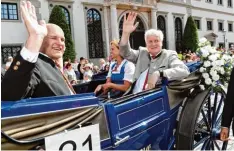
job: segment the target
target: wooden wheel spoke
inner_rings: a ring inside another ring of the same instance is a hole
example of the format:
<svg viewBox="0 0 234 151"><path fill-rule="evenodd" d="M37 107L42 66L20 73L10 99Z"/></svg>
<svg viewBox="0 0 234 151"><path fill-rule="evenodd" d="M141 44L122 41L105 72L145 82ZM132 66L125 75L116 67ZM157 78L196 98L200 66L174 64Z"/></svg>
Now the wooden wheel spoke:
<svg viewBox="0 0 234 151"><path fill-rule="evenodd" d="M215 93L214 104L212 108L213 109L212 116L212 126L213 128L215 123L216 119L215 121L216 117L216 107L217 103L218 93Z"/></svg>
<svg viewBox="0 0 234 151"><path fill-rule="evenodd" d="M207 103L208 107L207 113L208 115L208 123L212 123L211 118L211 111L212 113L211 108L211 98L209 96L208 101L208 105ZM211 127L212 130L212 124L210 125Z"/></svg>
<svg viewBox="0 0 234 151"><path fill-rule="evenodd" d="M216 141L214 139L213 143L214 142L215 147L219 150L220 150L220 148Z"/></svg>
<svg viewBox="0 0 234 151"><path fill-rule="evenodd" d="M207 127L207 130L210 131L211 129L210 125L207 118L203 109L201 111L203 118L204 121Z"/></svg>

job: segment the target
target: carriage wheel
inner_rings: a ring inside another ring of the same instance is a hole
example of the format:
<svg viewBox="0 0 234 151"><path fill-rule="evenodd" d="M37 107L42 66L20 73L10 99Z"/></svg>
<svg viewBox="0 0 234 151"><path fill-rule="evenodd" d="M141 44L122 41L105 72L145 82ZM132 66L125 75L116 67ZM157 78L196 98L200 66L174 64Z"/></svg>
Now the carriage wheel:
<svg viewBox="0 0 234 151"><path fill-rule="evenodd" d="M185 149L186 150L226 150L228 142L224 142L220 141L220 131L222 114L224 103L226 96L225 92L221 90L214 93L210 90L206 90L200 93L199 93L194 97L187 100L184 106L183 110L181 114L180 119L177 130L176 143L176 149L181 150Z"/></svg>

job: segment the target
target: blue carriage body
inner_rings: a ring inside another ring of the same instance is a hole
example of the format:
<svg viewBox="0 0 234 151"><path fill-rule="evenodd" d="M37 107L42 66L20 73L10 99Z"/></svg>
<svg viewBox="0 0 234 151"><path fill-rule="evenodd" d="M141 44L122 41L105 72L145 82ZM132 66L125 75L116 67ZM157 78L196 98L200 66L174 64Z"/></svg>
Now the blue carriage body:
<svg viewBox="0 0 234 151"><path fill-rule="evenodd" d="M162 85L161 87L152 90L139 93L135 95L125 96L115 99L118 100L126 100L120 103L103 102L92 93L87 93L70 96L61 96L41 98L27 99L16 101L2 101L1 106L2 120L3 120L30 115L41 114L49 112L56 112L65 110L69 110L77 108L84 108L92 106L95 107L102 107L104 110L106 125L108 134L107 138L101 140L101 148L109 150L129 150L148 149L159 150L172 149L175 142L174 132L176 128L178 111L183 101L171 102L168 97L168 90L166 85ZM189 65L193 68L195 66Z"/></svg>

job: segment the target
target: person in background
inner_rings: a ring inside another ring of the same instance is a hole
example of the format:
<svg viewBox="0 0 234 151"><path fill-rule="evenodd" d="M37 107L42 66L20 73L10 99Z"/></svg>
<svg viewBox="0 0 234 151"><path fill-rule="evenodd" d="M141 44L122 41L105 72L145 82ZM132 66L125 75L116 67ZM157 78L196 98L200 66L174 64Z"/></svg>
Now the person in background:
<svg viewBox="0 0 234 151"><path fill-rule="evenodd" d="M102 71L100 72L105 71L106 61L104 59L100 59L99 61L100 67L100 71Z"/></svg>
<svg viewBox="0 0 234 151"><path fill-rule="evenodd" d="M66 70L66 66L69 62L68 61L64 61L64 63L63 68L64 66L63 70L65 71Z"/></svg>
<svg viewBox="0 0 234 151"><path fill-rule="evenodd" d="M83 80L83 78L84 68L83 70L85 63L85 58L81 57L80 56L80 61L77 67L78 72L79 70L80 77L79 75L79 80Z"/></svg>
<svg viewBox="0 0 234 151"><path fill-rule="evenodd" d="M222 115L221 127L221 131L220 136L221 141L227 141L229 137L230 127L232 122L232 132L234 133L234 101L234 69L232 69L232 72L230 77L230 81L228 85L227 95L225 100L224 99L224 103L225 101Z"/></svg>
<svg viewBox="0 0 234 151"><path fill-rule="evenodd" d="M89 76L91 73L91 77L93 74L92 69L93 69L91 64L89 63L87 64L85 64L84 68L83 66L84 73L90 73Z"/></svg>
<svg viewBox="0 0 234 151"><path fill-rule="evenodd" d="M99 69L97 65L96 64L93 68L93 73L95 74L99 73Z"/></svg>
<svg viewBox="0 0 234 151"><path fill-rule="evenodd" d="M94 92L95 94L99 94L100 93L103 95L107 94L107 93L110 89L111 96L115 95L116 93L120 93L117 95L121 95L122 94L129 89L132 84L133 80L133 76L135 69L135 65L131 62L130 62L123 58L120 54L119 45L118 46L119 41L118 40L114 40L112 41L111 42L111 49L110 51L112 59L116 61L110 65L109 71L107 77L106 83L102 85L98 85Z"/></svg>
<svg viewBox="0 0 234 151"><path fill-rule="evenodd" d="M11 56L9 56L6 63L5 67L5 71L7 71L11 65L13 61L13 57Z"/></svg>
<svg viewBox="0 0 234 151"><path fill-rule="evenodd" d="M107 63L106 64L104 68L104 71L109 71L110 65L111 64Z"/></svg>
<svg viewBox="0 0 234 151"><path fill-rule="evenodd" d="M185 59L185 63L193 62L192 58L191 60L191 55L186 55Z"/></svg>
<svg viewBox="0 0 234 151"><path fill-rule="evenodd" d="M73 68L76 75L76 79L79 79L79 75L80 77L78 69L78 64L79 64L77 59L73 59L75 60L70 64L72 64L72 68Z"/></svg>
<svg viewBox="0 0 234 151"><path fill-rule="evenodd" d="M68 79L71 84L76 84L77 79L76 76L74 69L72 68L72 64L71 63L67 63L65 67L64 74L67 79Z"/></svg>
<svg viewBox="0 0 234 151"><path fill-rule="evenodd" d="M92 72L85 72L84 75L82 82L83 83L90 82L92 78L93 75Z"/></svg>
<svg viewBox="0 0 234 151"><path fill-rule="evenodd" d="M182 51L179 51L178 56L179 59L182 60L183 60L183 56Z"/></svg>

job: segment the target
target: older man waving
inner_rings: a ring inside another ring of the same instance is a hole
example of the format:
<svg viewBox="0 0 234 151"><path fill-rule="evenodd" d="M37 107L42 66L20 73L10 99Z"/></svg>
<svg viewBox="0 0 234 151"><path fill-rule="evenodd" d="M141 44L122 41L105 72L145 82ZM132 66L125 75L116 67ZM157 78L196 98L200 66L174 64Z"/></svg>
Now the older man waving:
<svg viewBox="0 0 234 151"><path fill-rule="evenodd" d="M138 23L134 24L137 14L138 13L130 12L127 18L124 15L123 31L120 43L120 52L123 57L128 60L136 64L136 68L134 76L134 80L137 80L136 85L134 88L133 93L141 92L142 90L154 88L156 84L160 78L165 77L169 80L178 80L186 77L189 75L189 71L186 65L180 60L178 58L176 51L163 49L162 50L163 34L160 30L151 29L145 32L145 37L146 47L140 47L139 50L132 50L128 42L130 35L136 28L138 25Z"/></svg>

